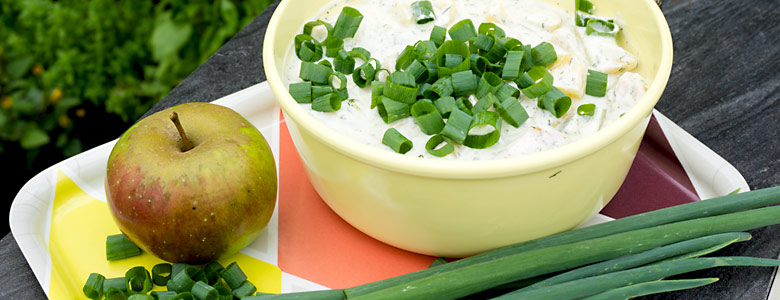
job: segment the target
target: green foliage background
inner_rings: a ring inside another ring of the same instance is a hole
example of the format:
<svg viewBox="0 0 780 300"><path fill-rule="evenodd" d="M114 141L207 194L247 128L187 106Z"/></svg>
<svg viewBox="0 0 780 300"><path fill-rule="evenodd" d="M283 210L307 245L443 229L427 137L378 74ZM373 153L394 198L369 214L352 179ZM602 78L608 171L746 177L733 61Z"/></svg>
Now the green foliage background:
<svg viewBox="0 0 780 300"><path fill-rule="evenodd" d="M79 118L89 118L88 108L117 116L129 126L216 51L226 41L262 12L270 4L271 0L204 0L194 1L172 0L152 1L90 0L18 0L0 2L0 156L7 147L22 147L27 154L28 168L37 155L39 148L54 144L65 157L82 152L82 137L76 135Z"/></svg>

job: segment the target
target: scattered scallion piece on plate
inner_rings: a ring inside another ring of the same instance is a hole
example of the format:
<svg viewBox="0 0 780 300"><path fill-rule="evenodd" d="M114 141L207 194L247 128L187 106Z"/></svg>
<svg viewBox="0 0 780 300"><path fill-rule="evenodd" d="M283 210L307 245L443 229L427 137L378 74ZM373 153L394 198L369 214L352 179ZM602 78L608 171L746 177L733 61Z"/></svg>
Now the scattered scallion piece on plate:
<svg viewBox="0 0 780 300"><path fill-rule="evenodd" d="M578 106L577 110L577 114L579 115L586 116L593 116L595 112L595 104L583 104Z"/></svg>
<svg viewBox="0 0 780 300"><path fill-rule="evenodd" d="M152 280L155 285L162 286L166 286L168 281L171 277L172 265L168 263L161 263L154 266L153 267L151 272L152 276Z"/></svg>
<svg viewBox="0 0 780 300"><path fill-rule="evenodd" d="M403 154L407 152L413 148L413 144L409 139L404 136L394 128L390 128L385 131L382 139L382 143L390 148L397 153Z"/></svg>
<svg viewBox="0 0 780 300"><path fill-rule="evenodd" d="M602 19L589 19L586 24L586 35L596 35L605 36L616 37L620 29L618 25L613 22L609 22Z"/></svg>
<svg viewBox="0 0 780 300"><path fill-rule="evenodd" d="M428 0L424 0L422 1L416 1L411 4L413 18L417 24L424 24L433 21L435 18L435 16L432 5Z"/></svg>
<svg viewBox="0 0 780 300"><path fill-rule="evenodd" d="M587 74L586 84L586 88L585 93L592 96L599 97L603 97L606 93L607 87L608 75L604 73L594 70L588 69Z"/></svg>
<svg viewBox="0 0 780 300"><path fill-rule="evenodd" d="M96 273L91 273L82 289L83 293L90 299L101 299L103 295L103 287L105 279L103 275Z"/></svg>
<svg viewBox="0 0 780 300"><path fill-rule="evenodd" d="M454 151L454 145L446 138L440 134L435 134L427 141L425 147L427 152L435 156L440 157L446 156Z"/></svg>
<svg viewBox="0 0 780 300"><path fill-rule="evenodd" d="M107 236L106 243L106 259L109 261L117 260L135 256L140 255L142 250L138 247L123 234L119 234Z"/></svg>

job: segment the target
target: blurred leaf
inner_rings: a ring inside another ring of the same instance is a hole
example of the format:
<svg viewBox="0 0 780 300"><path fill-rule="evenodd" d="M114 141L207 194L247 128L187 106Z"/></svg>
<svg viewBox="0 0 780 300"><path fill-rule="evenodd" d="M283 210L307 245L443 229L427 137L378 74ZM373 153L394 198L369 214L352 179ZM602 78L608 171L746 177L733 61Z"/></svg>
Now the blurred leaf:
<svg viewBox="0 0 780 300"><path fill-rule="evenodd" d="M30 70L34 62L34 58L30 56L25 56L21 57L16 57L11 59L7 66L7 70L6 70L10 77L15 78L19 78L21 77Z"/></svg>
<svg viewBox="0 0 780 300"><path fill-rule="evenodd" d="M28 90L25 97L17 98L14 103L14 107L21 113L29 115L36 115L43 111L44 105L43 97L43 93L37 88L32 87Z"/></svg>
<svg viewBox="0 0 780 300"><path fill-rule="evenodd" d="M80 139L73 139L69 141L68 141L66 145L63 150L63 154L67 157L73 156L78 154L82 152L82 144Z"/></svg>
<svg viewBox="0 0 780 300"><path fill-rule="evenodd" d="M151 48L154 59L158 61L175 54L187 41L189 39L193 29L187 24L177 24L172 21L170 13L162 13L157 19L155 23L155 27L150 40Z"/></svg>
<svg viewBox="0 0 780 300"><path fill-rule="evenodd" d="M35 124L31 122L24 130L21 136L20 143L21 147L25 149L30 149L37 148L46 144L50 142L50 139L47 133L41 129Z"/></svg>
<svg viewBox="0 0 780 300"><path fill-rule="evenodd" d="M0 110L0 128L3 128L8 121L8 116L7 116L5 111L4 110Z"/></svg>

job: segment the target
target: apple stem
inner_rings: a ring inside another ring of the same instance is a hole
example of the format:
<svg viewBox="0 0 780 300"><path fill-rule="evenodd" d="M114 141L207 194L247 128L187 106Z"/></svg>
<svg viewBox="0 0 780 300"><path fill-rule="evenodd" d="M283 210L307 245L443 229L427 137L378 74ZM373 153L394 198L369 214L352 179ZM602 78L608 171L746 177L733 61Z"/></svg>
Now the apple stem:
<svg viewBox="0 0 780 300"><path fill-rule="evenodd" d="M181 124L177 113L175 112L171 112L170 117L181 137L182 145L182 149L181 147L182 152L186 152L194 147L192 143L187 137Z"/></svg>

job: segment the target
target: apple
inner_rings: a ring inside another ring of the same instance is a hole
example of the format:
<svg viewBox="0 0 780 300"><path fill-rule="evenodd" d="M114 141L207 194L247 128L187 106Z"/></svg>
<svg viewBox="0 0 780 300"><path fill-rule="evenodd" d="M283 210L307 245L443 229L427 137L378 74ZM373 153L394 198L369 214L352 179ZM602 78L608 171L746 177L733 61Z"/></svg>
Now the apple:
<svg viewBox="0 0 780 300"><path fill-rule="evenodd" d="M277 188L276 166L272 153L265 139L255 127L238 113L226 107L208 103L187 103L158 112L139 121L123 134L113 148L107 162L106 193L109 208L118 227L128 238L145 251L149 252L166 261L195 264L213 261L236 253L256 239L267 224L275 208Z"/></svg>

